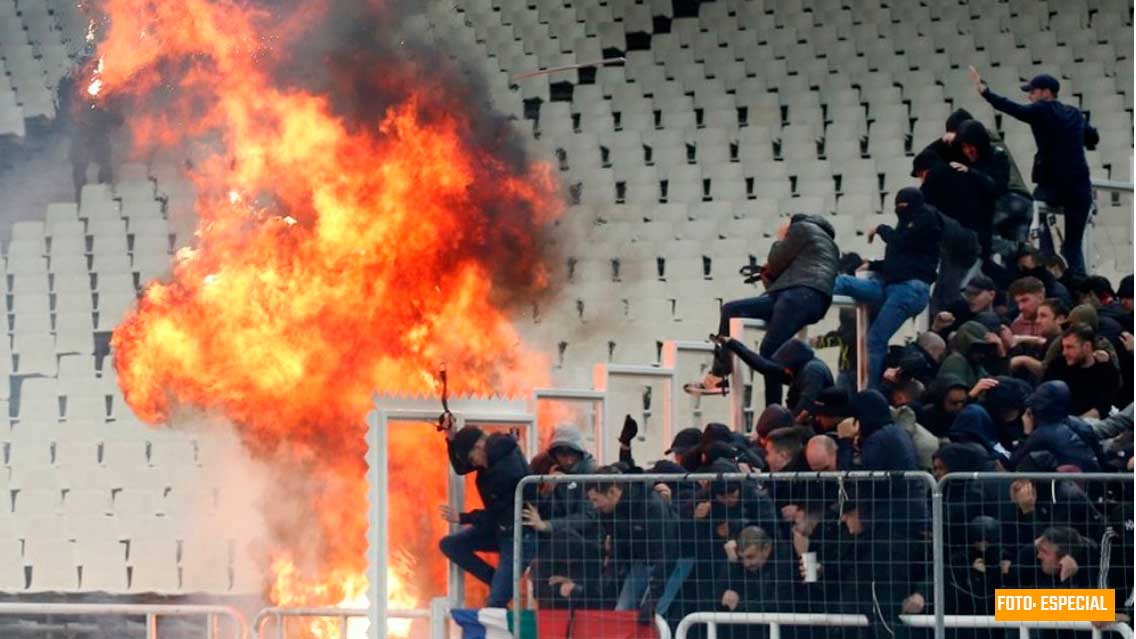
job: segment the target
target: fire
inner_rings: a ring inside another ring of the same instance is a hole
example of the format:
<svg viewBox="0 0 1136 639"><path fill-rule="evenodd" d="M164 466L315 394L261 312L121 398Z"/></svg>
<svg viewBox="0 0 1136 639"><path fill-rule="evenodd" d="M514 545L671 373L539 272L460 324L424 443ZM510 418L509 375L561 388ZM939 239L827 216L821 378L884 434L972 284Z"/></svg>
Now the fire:
<svg viewBox="0 0 1136 639"><path fill-rule="evenodd" d="M281 606L359 605L365 602L366 499L363 422L373 391L411 393L431 390L439 362L447 362L453 393L517 393L547 382L547 359L522 347L508 314L549 286L539 239L561 208L549 167L525 161L507 123L476 110L474 91L439 60L379 55L385 41L374 36L390 18L374 6L313 0L271 10L235 0L106 0L109 29L99 46L96 98L124 107L135 149L142 158L157 153L192 154L199 223L194 248L178 251L171 281L153 282L111 339L123 396L140 419L159 424L184 405L223 415L237 425L248 449L294 472L286 491L304 502L303 513L268 514L277 546L272 553L268 599ZM417 608L446 581L436 542L445 529L435 510L444 500L447 462L442 438L427 426L392 431L392 548L397 551L389 567L392 608ZM296 632L305 636L334 636L334 621L315 619ZM375 42L327 35L348 25ZM391 619L391 628L405 634L409 623ZM437 490L422 485L429 476L437 478Z"/></svg>

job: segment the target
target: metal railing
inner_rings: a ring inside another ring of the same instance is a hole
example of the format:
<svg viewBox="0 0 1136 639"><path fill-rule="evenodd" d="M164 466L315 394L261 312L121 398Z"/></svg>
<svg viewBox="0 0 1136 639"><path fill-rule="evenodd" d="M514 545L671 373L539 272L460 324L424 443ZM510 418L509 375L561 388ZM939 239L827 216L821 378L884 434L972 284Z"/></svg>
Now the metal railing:
<svg viewBox="0 0 1136 639"><path fill-rule="evenodd" d="M1019 632L1019 639L1030 639L1030 629L1039 629L1083 631L1092 631L1094 639L1098 639L1103 631L1117 633L1124 639L1134 639L1131 627L1123 623L1115 623L1097 628L1090 622L1056 622L1028 621L1018 622L996 621L993 616L980 616L946 615L943 621L946 628L959 629L974 629L1017 628ZM909 626L919 628L935 628L935 618L930 615L901 615L899 619Z"/></svg>
<svg viewBox="0 0 1136 639"><path fill-rule="evenodd" d="M688 633L693 626L703 624L707 626L706 639L717 639L718 625L768 626L769 630L769 639L780 639L782 626L854 627L867 627L869 623L866 615L846 614L773 613L743 613L697 612L688 615L681 620L675 631L675 639L686 639Z"/></svg>
<svg viewBox="0 0 1136 639"><path fill-rule="evenodd" d="M275 628L274 637L278 639L285 639L285 620L289 618L330 618L338 620L338 636L342 639L348 636L349 619L368 618L369 608L361 608L311 607L307 608L270 607L260 610L253 623L257 639L268 639L270 628ZM445 639L448 607L445 598L436 598L431 601L431 609L387 609L386 618L403 619L426 619L431 621L431 639Z"/></svg>
<svg viewBox="0 0 1136 639"><path fill-rule="evenodd" d="M1022 507L1018 494L1027 482L1036 488L1033 498L1040 508L1056 508L1066 500L1092 495L1093 503L1115 502L1122 491L1131 489L1135 477L1129 473L950 473L936 481L926 472L889 473L854 471L822 473L716 474L565 475L528 477L522 480L516 491L513 576L515 611L522 607L522 543L533 543L525 538L522 515L523 506L533 493L534 484L555 484L576 482L583 487L605 482L646 484L692 482L752 482L771 487L775 481L805 482L836 481L847 483L855 481L905 478L919 481L928 487L931 558L929 570L932 594L926 604L933 606L929 614L900 614L890 619L910 626L933 629L937 638L945 637L946 628L1019 628L1024 638L1029 629L1045 629L1091 631L1098 637L1102 631L1119 633L1123 637L1132 638L1132 627L1122 622L1097 627L1087 622L997 622L988 614L961 614L957 606L980 600L960 599L957 591L946 592L947 552L971 545L947 534L958 529L959 506L968 514L965 524L977 513L988 512L999 507ZM708 639L716 637L717 625L764 625L770 627L770 638L776 639L783 625L869 625L874 622L861 615L834 610L831 614L812 611L786 613L692 612L681 617L674 636L682 639L693 625L707 625ZM1098 572L1099 587L1127 588L1130 584L1110 581L1105 543L1097 551L1096 538L1087 528L1116 525L1112 520L1096 518L1093 525L1069 513L1081 512L1072 508L1064 513L1066 518L1050 517L1048 526L1070 526L1086 531L1082 538L1092 550L1081 559L1083 567ZM1044 565L1018 564L1023 579L1043 577ZM1131 572L1131 566L1113 564L1113 568ZM952 572L961 568L951 563ZM653 530L648 521L645 530Z"/></svg>
<svg viewBox="0 0 1136 639"><path fill-rule="evenodd" d="M21 603L0 603L0 615L25 617L42 616L99 617L144 617L146 621L146 639L158 639L159 617L206 617L206 639L221 637L219 619L224 618L231 620L232 634L228 635L240 639L248 639L248 625L243 615L236 609L230 606L208 605L94 604L25 602Z"/></svg>

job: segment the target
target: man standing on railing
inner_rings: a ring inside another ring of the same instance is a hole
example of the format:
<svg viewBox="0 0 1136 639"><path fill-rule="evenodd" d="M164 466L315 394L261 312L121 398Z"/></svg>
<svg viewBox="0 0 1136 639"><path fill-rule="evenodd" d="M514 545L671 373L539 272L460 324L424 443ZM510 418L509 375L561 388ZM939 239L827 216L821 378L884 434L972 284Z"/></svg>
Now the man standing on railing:
<svg viewBox="0 0 1136 639"><path fill-rule="evenodd" d="M1064 209L1065 231L1061 249L1070 270L1079 275L1085 275L1085 260L1082 247L1084 234L1092 204L1092 191L1085 148L1093 149L1100 137L1078 108L1057 101L1060 88L1059 80L1047 74L1039 74L1020 88L1028 94L1029 104L1019 104L992 92L974 67L970 67L970 75L977 92L996 109L1030 125L1037 148L1032 174L1036 187L1034 198L1050 207Z"/></svg>

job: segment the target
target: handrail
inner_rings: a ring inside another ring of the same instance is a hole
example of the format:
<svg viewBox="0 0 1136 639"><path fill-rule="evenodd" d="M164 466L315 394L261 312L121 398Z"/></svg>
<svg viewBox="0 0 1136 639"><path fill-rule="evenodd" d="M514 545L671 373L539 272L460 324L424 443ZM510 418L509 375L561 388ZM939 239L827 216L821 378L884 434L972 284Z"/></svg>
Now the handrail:
<svg viewBox="0 0 1136 639"><path fill-rule="evenodd" d="M324 617L335 618L339 620L339 631L340 637L347 637L348 618L366 618L369 612L369 608L307 607L268 607L261 610L254 619L253 626L256 632L257 639L265 639L268 620L272 619L276 629L276 637L280 639L284 637L284 626L282 622L285 617ZM389 618L416 619L432 619L431 610L423 609L388 609L385 614Z"/></svg>
<svg viewBox="0 0 1136 639"><path fill-rule="evenodd" d="M1106 179L1092 179L1091 184L1093 188L1108 190L1112 190L1133 192L1134 188L1134 184L1132 182L1128 182Z"/></svg>
<svg viewBox="0 0 1136 639"><path fill-rule="evenodd" d="M780 626L868 627L868 620L865 615L836 613L831 614L817 613L756 613L696 612L686 615L678 624L675 634L675 639L685 639L691 627L697 624L707 624L707 639L717 639L717 625L769 625L769 639L780 639Z"/></svg>
<svg viewBox="0 0 1136 639"><path fill-rule="evenodd" d="M148 639L157 639L158 616L204 616L208 618L206 637L212 638L217 636L217 629L214 623L217 617L227 617L232 620L238 639L248 639L248 624L243 614L232 606L212 605L187 605L91 603L62 603L15 602L11 603L0 603L0 615L37 616L42 615L79 616L145 616L147 628L146 635Z"/></svg>
<svg viewBox="0 0 1136 639"><path fill-rule="evenodd" d="M1022 639L1028 639L1028 629L1049 629L1091 631L1095 633L1100 630L1116 632L1126 639L1133 639L1133 631L1126 623L1114 623L1100 628L1094 627L1091 622L1081 621L998 621L992 616L944 615L943 620L945 628L1003 628L1010 627L1019 628ZM922 628L931 628L935 626L935 615L900 615L900 619L908 626Z"/></svg>

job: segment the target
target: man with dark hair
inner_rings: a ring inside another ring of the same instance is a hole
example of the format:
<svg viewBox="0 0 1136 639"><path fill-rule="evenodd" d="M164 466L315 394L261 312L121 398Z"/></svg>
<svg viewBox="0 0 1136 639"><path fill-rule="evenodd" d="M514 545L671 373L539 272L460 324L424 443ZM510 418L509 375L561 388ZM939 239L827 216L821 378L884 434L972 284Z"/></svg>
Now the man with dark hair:
<svg viewBox="0 0 1136 639"><path fill-rule="evenodd" d="M446 432L448 455L453 471L461 476L476 471L476 485L483 505L482 509L459 513L447 505L441 506L441 515L448 523L469 526L440 540L440 548L444 555L474 577L491 586L486 607L506 607L512 595L513 559L513 520L516 486L530 471L516 440L511 435L503 433L487 434L478 427L469 425L455 433L453 418L446 413L440 422ZM499 563L496 569L476 555L478 551L499 553ZM522 569L527 563L527 557L522 557Z"/></svg>
<svg viewBox="0 0 1136 639"><path fill-rule="evenodd" d="M1085 157L1085 148L1094 148L1099 137L1078 108L1063 104L1056 99L1061 86L1054 76L1039 74L1021 88L1029 94L1029 104L1019 104L992 92L972 66L969 71L976 91L996 109L1030 125L1037 147L1032 176L1037 187L1033 198L1054 208L1063 208L1065 216L1065 232L1061 250L1072 272L1085 274L1085 259L1082 248L1084 234L1092 204L1092 196L1088 164Z"/></svg>
<svg viewBox="0 0 1136 639"><path fill-rule="evenodd" d="M1037 322L1037 314L1039 306L1045 298L1045 288L1041 281L1033 277L1025 277L1014 281L1009 287L1008 294L1018 308L1018 316L1010 325L1010 330L1014 335L1040 336L1040 329Z"/></svg>
<svg viewBox="0 0 1136 639"><path fill-rule="evenodd" d="M1078 324L1067 329L1061 336L1061 358L1054 360L1045 371L1044 380L1060 380L1067 384L1071 393L1070 412L1075 415L1102 418L1108 415L1119 387L1119 377L1116 367L1109 361L1099 362L1095 353L1096 334L1088 325Z"/></svg>
<svg viewBox="0 0 1136 639"><path fill-rule="evenodd" d="M930 284L934 282L942 237L942 223L937 213L925 206L922 193L916 188L909 187L900 190L896 196L897 226L881 225L871 228L868 233L869 242L877 233L886 244L884 259L865 263L860 268L875 271L876 277L868 279L845 275L838 276L834 290L869 306L873 316L868 332L868 387L875 388L880 384L889 340L905 321L921 312L927 305L930 295Z"/></svg>
<svg viewBox="0 0 1136 639"><path fill-rule="evenodd" d="M719 581L721 589L717 602L725 611L742 612L791 611L793 598L791 584L795 576L783 552L778 553L773 539L766 530L758 526L751 525L743 528L738 532L735 545L736 561L727 564L724 578ZM765 636L759 632L746 632L739 634L730 634L735 638Z"/></svg>
<svg viewBox="0 0 1136 639"><path fill-rule="evenodd" d="M1114 294L1111 284L1107 278L1099 275L1091 275L1082 279L1077 291L1079 299L1079 304L1091 304L1095 309L1100 309L1105 307L1112 303Z"/></svg>
<svg viewBox="0 0 1136 639"><path fill-rule="evenodd" d="M717 335L728 338L730 319L738 317L765 320L765 333L758 351L765 358L771 358L779 347L805 327L822 319L830 306L840 253L834 241L836 234L830 223L821 216L796 214L777 230L778 241L773 244L761 272L767 291L759 297L728 302L722 305ZM727 394L729 387L727 377L732 370L732 354L716 347L713 366L701 383L686 384L683 389L692 394ZM781 404L781 388L779 383L767 380L765 386L766 404Z"/></svg>
<svg viewBox="0 0 1136 639"><path fill-rule="evenodd" d="M670 506L657 492L641 482L620 482L613 479L590 482L585 488L586 495L597 513L597 520L607 541L606 559L620 585L616 610L639 610L641 620L650 620L655 612L664 615L674 597L672 593L676 593L692 567L692 561L680 559L675 535L676 517ZM622 473L615 465L598 468L595 474L617 476Z"/></svg>
<svg viewBox="0 0 1136 639"><path fill-rule="evenodd" d="M1066 320L1069 310L1066 304L1057 298L1048 298L1038 305L1035 322L1038 342L1021 342L1017 344L1019 352L1011 357L1010 366L1011 371L1022 371L1028 374L1032 379L1040 379L1044 372L1043 362L1046 354L1052 343L1059 338L1063 330L1062 325Z"/></svg>
<svg viewBox="0 0 1136 639"><path fill-rule="evenodd" d="M1092 588L1097 586L1092 565L1092 542L1081 535L1075 529L1065 526L1054 526L1046 529L1035 542L1041 573L1045 576L1038 579L1037 587L1072 588Z"/></svg>
<svg viewBox="0 0 1136 639"><path fill-rule="evenodd" d="M792 427L775 430L766 438L766 459L771 472L807 472L808 468L803 457L804 443L801 438L801 433Z"/></svg>

